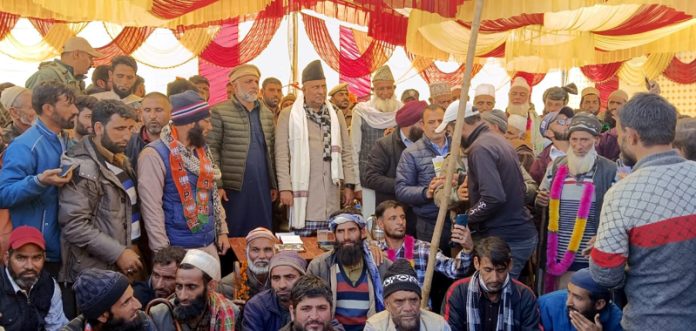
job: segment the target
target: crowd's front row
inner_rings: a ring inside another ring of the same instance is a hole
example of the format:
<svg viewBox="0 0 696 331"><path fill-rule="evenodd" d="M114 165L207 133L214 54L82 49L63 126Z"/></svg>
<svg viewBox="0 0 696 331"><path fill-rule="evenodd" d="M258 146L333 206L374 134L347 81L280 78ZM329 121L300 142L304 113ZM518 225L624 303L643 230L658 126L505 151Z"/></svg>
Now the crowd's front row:
<svg viewBox="0 0 696 331"><path fill-rule="evenodd" d="M496 236L480 240L473 249L470 234L464 227L456 226L454 236L461 236L464 249L453 259L439 257L438 264L466 272L472 260L475 271L471 276L458 279L447 291L440 314L421 308L422 275L412 253L396 259L393 251L385 250L386 259L372 251L367 239L366 224L361 215L348 208L333 214L328 224L336 237L336 248L313 259L309 264L295 251L274 251L275 238L269 230L261 228L252 231L247 238L246 269L222 280L219 259L202 250L168 247L156 252L150 277L147 281L130 283L126 276L116 271L92 268L82 271L72 285L80 315L69 322L64 315L60 287L44 268L46 243L37 228L22 225L12 231L0 276L0 325L9 330L301 330L537 330L620 330L621 310L611 302L609 290L597 284L586 268L576 272L565 290L548 293L537 300L532 290L511 276L512 252L506 242ZM378 206L382 214L377 221L383 225L394 219L404 227L404 208L392 200ZM237 300L241 291L254 291L249 300ZM258 253L271 246L270 254Z"/></svg>

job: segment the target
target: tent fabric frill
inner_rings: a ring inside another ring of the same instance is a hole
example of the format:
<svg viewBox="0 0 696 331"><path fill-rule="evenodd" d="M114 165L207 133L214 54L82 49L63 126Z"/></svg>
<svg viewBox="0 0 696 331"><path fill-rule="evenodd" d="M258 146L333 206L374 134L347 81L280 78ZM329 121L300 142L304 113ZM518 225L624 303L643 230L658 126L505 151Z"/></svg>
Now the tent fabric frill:
<svg viewBox="0 0 696 331"><path fill-rule="evenodd" d="M649 53L673 53L696 48L696 22L691 11L686 11L661 4L641 4L631 0L624 3L610 1L590 6L544 12L529 12L519 15L483 21L476 49L476 57L490 56L492 51L504 48L503 55L508 70L513 71L545 72L551 69L565 69L587 65L620 62ZM412 10L409 15L406 46L410 52L423 57L444 60L452 58L461 62L466 56L471 23L460 19L449 19L427 11Z"/></svg>
<svg viewBox="0 0 696 331"><path fill-rule="evenodd" d="M306 14L302 14L305 30L311 42L321 58L329 67L343 75L349 77L360 77L369 74L384 64L389 58L393 52L394 46L383 41L373 40L362 54L357 58L351 58L342 53L337 49L332 40L324 21L315 17Z"/></svg>

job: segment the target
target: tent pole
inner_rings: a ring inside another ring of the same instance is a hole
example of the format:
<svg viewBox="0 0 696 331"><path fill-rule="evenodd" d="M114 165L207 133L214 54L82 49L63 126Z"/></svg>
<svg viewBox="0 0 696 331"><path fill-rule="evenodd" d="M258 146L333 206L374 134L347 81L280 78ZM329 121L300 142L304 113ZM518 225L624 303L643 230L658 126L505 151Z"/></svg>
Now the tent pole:
<svg viewBox="0 0 696 331"><path fill-rule="evenodd" d="M445 173L445 178L452 178L457 162L460 156L460 149L461 135L468 93L470 87L472 70L480 24L483 0L475 0L475 10L471 28L471 33L468 48L465 67L465 71L463 79L458 112L449 155L451 159ZM426 308L428 304L436 257L447 211L447 201L441 201L439 211L431 243L430 250L424 282L422 290L422 296L421 307ZM449 199L452 188L452 180L445 180L444 190L445 194L445 199Z"/></svg>
<svg viewBox="0 0 696 331"><path fill-rule="evenodd" d="M298 36L298 13L294 11L291 15L292 24L292 41L293 39L292 48L292 66L291 64L292 71L291 75L292 93L298 94L297 93L294 83L298 82L298 41L299 43Z"/></svg>

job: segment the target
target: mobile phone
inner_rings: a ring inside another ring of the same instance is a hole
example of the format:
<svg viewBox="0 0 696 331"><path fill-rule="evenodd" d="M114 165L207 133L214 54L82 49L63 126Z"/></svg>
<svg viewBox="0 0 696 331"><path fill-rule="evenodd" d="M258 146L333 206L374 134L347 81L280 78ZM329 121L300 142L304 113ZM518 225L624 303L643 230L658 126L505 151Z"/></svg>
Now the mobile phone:
<svg viewBox="0 0 696 331"><path fill-rule="evenodd" d="M71 165L65 165L61 166L61 173L58 175L61 177L65 177L76 168L79 166L77 165L79 164L75 163Z"/></svg>
<svg viewBox="0 0 696 331"><path fill-rule="evenodd" d="M462 214L457 214L454 220L455 224L463 226L467 226L468 224L468 215L469 214L466 213ZM452 241L449 242L449 247L453 248L458 246L458 244Z"/></svg>
<svg viewBox="0 0 696 331"><path fill-rule="evenodd" d="M467 226L468 224L468 214L466 213L462 214L457 214L455 218L455 224L462 226Z"/></svg>

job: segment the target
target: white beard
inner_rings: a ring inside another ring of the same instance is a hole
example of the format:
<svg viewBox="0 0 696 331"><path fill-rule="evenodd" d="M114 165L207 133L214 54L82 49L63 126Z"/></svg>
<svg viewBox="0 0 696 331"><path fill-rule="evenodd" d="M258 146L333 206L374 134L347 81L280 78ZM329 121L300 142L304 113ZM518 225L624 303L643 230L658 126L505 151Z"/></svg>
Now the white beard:
<svg viewBox="0 0 696 331"><path fill-rule="evenodd" d="M591 150L583 157L577 156L574 152L570 146L566 152L567 158L568 170L571 175L575 176L589 172L595 164L597 157L597 153L594 145Z"/></svg>
<svg viewBox="0 0 696 331"><path fill-rule="evenodd" d="M511 115L517 115L521 116L525 118L528 118L529 109L530 109L530 102L526 102L522 104L512 104L512 103L508 105L507 112Z"/></svg>
<svg viewBox="0 0 696 331"><path fill-rule="evenodd" d="M382 112L394 112L400 108L399 102L394 94L390 99L380 99L377 95L373 95L370 101L370 103L373 107Z"/></svg>

